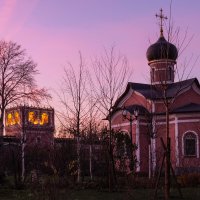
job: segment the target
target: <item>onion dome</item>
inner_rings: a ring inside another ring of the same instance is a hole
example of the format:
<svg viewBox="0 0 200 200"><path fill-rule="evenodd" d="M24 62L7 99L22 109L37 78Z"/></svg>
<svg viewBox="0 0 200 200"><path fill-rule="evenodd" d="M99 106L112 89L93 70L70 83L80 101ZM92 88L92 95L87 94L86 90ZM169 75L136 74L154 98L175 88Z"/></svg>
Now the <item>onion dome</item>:
<svg viewBox="0 0 200 200"><path fill-rule="evenodd" d="M147 50L146 55L149 62L154 60L167 59L172 60L176 60L178 56L178 52L176 46L171 43L167 41L166 40L162 34L161 35L157 42L151 45Z"/></svg>

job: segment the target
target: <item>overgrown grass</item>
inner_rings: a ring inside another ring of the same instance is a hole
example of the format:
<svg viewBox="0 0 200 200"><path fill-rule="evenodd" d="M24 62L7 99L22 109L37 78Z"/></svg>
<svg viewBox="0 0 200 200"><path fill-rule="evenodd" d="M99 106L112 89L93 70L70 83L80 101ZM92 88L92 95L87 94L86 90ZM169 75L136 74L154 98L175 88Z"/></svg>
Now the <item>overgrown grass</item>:
<svg viewBox="0 0 200 200"><path fill-rule="evenodd" d="M11 189L14 188L13 179L9 177L5 180L4 185L0 186L0 200L152 200L154 196L154 189L143 189L146 188L153 188L151 184L149 185L148 179L142 178L137 178L135 183L133 183L123 179L118 179L118 191L114 192L109 192L104 182L100 179L96 180L96 182L90 182L90 180L85 179L83 183L79 185L76 184L72 185L66 182L69 179L62 179L55 176L44 176L40 182L34 183L29 182L25 185L25 189L21 190ZM200 200L200 185L194 187L186 187L181 189L183 196L185 200ZM176 188L172 188L176 185L172 182L171 197L172 200L179 200L179 194ZM158 199L163 199L164 193L163 189L160 189L163 187L162 178L160 184L158 192ZM131 188L133 184L135 189ZM152 187L145 187L150 186Z"/></svg>
<svg viewBox="0 0 200 200"><path fill-rule="evenodd" d="M3 200L146 200L150 199L149 200L153 199L154 190L150 189L142 189L128 190L121 192L111 192L111 193L107 191L85 190L64 190L62 189L54 191L52 193L48 191L26 190L0 189L0 199ZM200 198L200 188L183 188L182 191L185 200L199 200ZM179 200L180 199L178 193L175 189L171 189L171 199L175 200ZM158 200L159 199L163 199L163 191L159 190Z"/></svg>

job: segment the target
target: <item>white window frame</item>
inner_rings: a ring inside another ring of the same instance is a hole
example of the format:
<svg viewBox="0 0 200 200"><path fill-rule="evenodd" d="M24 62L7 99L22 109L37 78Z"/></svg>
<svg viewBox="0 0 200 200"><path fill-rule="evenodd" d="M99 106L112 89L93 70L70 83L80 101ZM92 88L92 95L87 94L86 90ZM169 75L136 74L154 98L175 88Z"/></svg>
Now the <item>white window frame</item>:
<svg viewBox="0 0 200 200"><path fill-rule="evenodd" d="M190 131L186 131L182 136L182 153L183 157L190 157L189 155L185 155L185 135L189 133L194 134L196 138L196 145L195 143L196 147L196 155L192 156L191 154L191 157L196 157L199 158L199 138L198 134L194 131L188 130Z"/></svg>

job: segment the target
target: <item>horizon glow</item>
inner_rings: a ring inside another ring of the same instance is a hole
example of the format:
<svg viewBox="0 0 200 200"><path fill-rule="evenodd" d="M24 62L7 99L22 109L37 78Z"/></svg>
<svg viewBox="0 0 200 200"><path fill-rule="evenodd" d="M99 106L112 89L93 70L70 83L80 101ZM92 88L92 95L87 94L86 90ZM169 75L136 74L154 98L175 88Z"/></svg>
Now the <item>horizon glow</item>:
<svg viewBox="0 0 200 200"><path fill-rule="evenodd" d="M76 65L79 58L78 51L81 51L86 62L89 66L92 58L99 55L103 52L103 48L110 48L113 44L124 55L128 58L130 66L133 68L133 75L130 81L135 82L148 83L149 72L149 68L146 57L146 51L149 45L158 39L159 33L158 19L154 16L162 8L165 16L166 14L169 19L170 1L162 0L157 1L153 0L151 2L143 0L127 0L123 1L119 0L58 0L2 0L0 3L0 25L1 29L0 34L1 39L6 40L11 40L21 45L38 65L38 69L40 73L37 77L37 82L39 86L48 88L51 90L57 90L63 74L63 68L67 66L67 61ZM192 41L178 61L178 66L181 66L188 62L188 70L193 67L190 77L195 77L200 78L200 72L198 69L199 61L190 63L189 59L195 60L199 55L200 47L200 27L196 24L200 16L199 10L200 4L199 0L193 0L192 3L185 0L180 1L172 1L172 16L175 26L179 26L183 37L186 29L188 28L188 38L194 35Z"/></svg>

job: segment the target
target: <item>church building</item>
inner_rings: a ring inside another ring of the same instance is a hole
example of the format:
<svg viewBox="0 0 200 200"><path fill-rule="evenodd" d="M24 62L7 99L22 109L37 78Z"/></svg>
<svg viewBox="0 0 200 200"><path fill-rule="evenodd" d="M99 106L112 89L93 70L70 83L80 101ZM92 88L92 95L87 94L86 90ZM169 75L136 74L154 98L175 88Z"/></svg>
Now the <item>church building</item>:
<svg viewBox="0 0 200 200"><path fill-rule="evenodd" d="M161 9L161 14L156 16L161 18L160 31L160 36L156 42L148 47L146 55L150 71L151 84L129 82L124 92L115 103L111 118L112 120L112 129L123 131L125 134L129 134L132 142L137 145L137 150L134 152L137 159L136 172L152 173L156 172L160 166L164 150L162 143L162 139L166 145L167 133L171 143L170 147L171 162L176 173L191 172L200 172L200 159L199 155L200 147L200 86L198 80L195 78L175 82L175 77L177 64L176 60L178 56L178 51L176 46L165 39L163 31L163 21L164 17Z"/></svg>

